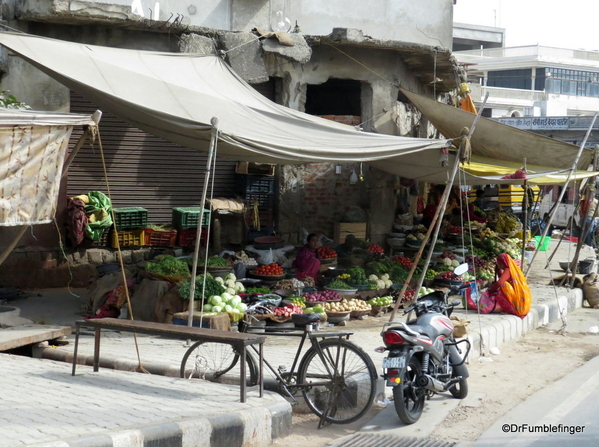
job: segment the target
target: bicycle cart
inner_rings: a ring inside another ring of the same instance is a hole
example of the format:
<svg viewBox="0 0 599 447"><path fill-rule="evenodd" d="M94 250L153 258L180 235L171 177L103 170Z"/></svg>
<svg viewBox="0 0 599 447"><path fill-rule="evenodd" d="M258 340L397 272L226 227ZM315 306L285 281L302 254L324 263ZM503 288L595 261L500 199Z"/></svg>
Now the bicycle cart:
<svg viewBox="0 0 599 447"><path fill-rule="evenodd" d="M369 356L359 347L348 339L354 333L347 331L339 332L315 331L314 325L309 324L304 327L284 329L266 326L265 336L289 336L301 338L290 369L272 367L264 355L264 365L273 375L279 386L279 392L296 404L296 395L300 391L309 409L320 418L319 427L332 423L343 424L350 423L360 418L369 410L375 397L377 377L376 368ZM227 377L236 382L239 380L239 354L230 345L200 341L190 347L183 358L180 371L182 378L202 377L210 380L227 381ZM252 354L246 356L246 383L250 386L255 385L261 371L256 357ZM311 347L301 356L302 349L307 339ZM252 346L254 355L259 351Z"/></svg>

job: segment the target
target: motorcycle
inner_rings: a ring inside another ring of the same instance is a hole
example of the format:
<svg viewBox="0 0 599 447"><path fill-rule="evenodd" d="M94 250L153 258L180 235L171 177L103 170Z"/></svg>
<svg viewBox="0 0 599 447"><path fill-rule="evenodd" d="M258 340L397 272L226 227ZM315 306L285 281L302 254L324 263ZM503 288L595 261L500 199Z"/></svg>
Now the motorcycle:
<svg viewBox="0 0 599 447"><path fill-rule="evenodd" d="M383 376L387 386L392 387L395 407L398 417L406 424L413 424L421 417L425 400L438 393L449 391L454 398L464 399L468 393L467 379L469 375L465 360L470 350L470 342L466 339L456 342L453 336L454 326L450 318L453 309L461 301L447 302L448 296L459 294L459 290L468 286L451 286L447 291L436 291L419 298L402 313L405 315L414 311L417 317L407 322L389 322L384 325L381 334L385 346L376 349L380 354L388 350L388 355L383 361ZM466 263L455 268L454 275L461 275L469 269ZM458 345L466 343L466 351L462 358Z"/></svg>

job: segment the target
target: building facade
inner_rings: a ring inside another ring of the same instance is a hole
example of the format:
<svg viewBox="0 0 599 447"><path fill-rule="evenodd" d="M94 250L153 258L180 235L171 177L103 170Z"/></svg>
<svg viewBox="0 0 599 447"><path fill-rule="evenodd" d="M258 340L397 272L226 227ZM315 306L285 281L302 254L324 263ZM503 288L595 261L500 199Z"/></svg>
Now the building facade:
<svg viewBox="0 0 599 447"><path fill-rule="evenodd" d="M2 19L11 28L32 34L87 44L156 51L221 54L241 77L271 99L288 107L361 127L365 131L408 136L433 136L434 132L417 112L400 100L398 86L429 95L439 96L454 90L460 70L451 53L453 0L432 0L424 4L418 2L382 0L366 3L357 1L207 0L197 2L132 0L91 1L31 0L10 0L3 3ZM300 243L304 229L332 236L334 223L343 220L346 213L355 206L362 209L369 223L369 238L381 242L390 230L397 210L396 177L359 164L325 165L279 166L276 175L277 197L273 205L273 227L291 243ZM202 183L199 173L205 168L202 155L157 139L129 126L126 117L113 117L106 111L110 118L101 123L112 136L113 168L109 181L113 184L114 206L148 206L152 223L164 223L170 207L197 204ZM4 48L0 60L0 87L39 110L64 111L90 110L94 106ZM102 189L105 182L90 156L74 162L72 172L64 184L58 218L68 196L86 188ZM218 196L234 197L235 161L221 160L218 170ZM21 245L56 246L56 229L34 228L35 235L22 238ZM159 162L161 152L170 154L168 174L142 163L146 150ZM258 34L267 31L289 31L294 45L286 48L272 39L258 39ZM361 173L364 180L354 184L349 182L351 171ZM183 177L197 178L197 182L179 180ZM131 161L130 153L137 153L140 159Z"/></svg>

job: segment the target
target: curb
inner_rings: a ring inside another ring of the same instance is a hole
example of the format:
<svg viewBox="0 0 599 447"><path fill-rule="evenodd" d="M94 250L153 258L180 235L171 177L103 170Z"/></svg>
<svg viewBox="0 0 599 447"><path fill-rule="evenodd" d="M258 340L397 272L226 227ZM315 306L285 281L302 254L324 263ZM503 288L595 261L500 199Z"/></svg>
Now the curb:
<svg viewBox="0 0 599 447"><path fill-rule="evenodd" d="M148 447L261 447L271 444L274 439L285 437L291 433L292 418L290 405L286 402L273 404L207 418L187 419L179 421L161 423L136 429L132 429L114 433L77 438L40 444L35 447Z"/></svg>
<svg viewBox="0 0 599 447"><path fill-rule="evenodd" d="M489 350L493 347L498 347L503 343L519 339L523 335L560 318L560 308L564 316L582 306L583 298L583 293L581 289L572 289L564 295L560 296L556 299L546 303L534 305L524 319L511 315L503 315L500 320L489 325L485 325L480 329L480 333L474 331L468 335L468 339L472 347L468 356L470 361L479 357L489 355Z"/></svg>

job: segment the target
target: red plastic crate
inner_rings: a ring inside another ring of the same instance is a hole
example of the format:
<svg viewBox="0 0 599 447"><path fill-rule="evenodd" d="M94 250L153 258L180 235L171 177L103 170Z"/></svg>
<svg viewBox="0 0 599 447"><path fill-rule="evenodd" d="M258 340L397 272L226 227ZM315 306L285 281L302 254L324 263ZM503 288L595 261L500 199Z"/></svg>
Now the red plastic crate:
<svg viewBox="0 0 599 447"><path fill-rule="evenodd" d="M176 245L177 239L177 230L163 231L154 230L147 227L144 231L144 237L145 245L152 246L167 247L171 247Z"/></svg>
<svg viewBox="0 0 599 447"><path fill-rule="evenodd" d="M177 241L177 245L182 247L187 246L194 246L195 244L197 232L197 228L189 228L191 229L179 230L178 232ZM200 244L205 247L208 234L208 229L202 229L201 234Z"/></svg>

